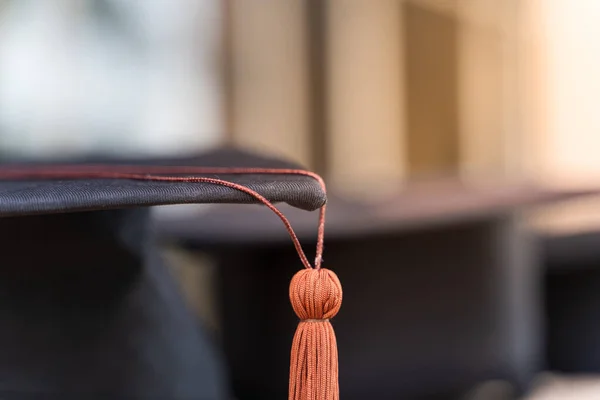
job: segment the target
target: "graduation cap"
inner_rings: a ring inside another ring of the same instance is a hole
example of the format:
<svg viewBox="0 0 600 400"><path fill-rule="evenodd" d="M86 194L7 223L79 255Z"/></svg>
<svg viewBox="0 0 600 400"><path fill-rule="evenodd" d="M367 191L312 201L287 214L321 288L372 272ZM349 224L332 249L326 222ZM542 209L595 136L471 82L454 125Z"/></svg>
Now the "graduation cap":
<svg viewBox="0 0 600 400"><path fill-rule="evenodd" d="M292 279L289 289L290 302L300 321L292 345L290 369L289 399L338 399L338 372L336 339L329 320L335 316L341 306L342 290L336 273L321 267L326 196L324 183L317 175L287 163L233 150L222 150L186 159L122 160L93 160L61 162L5 163L0 166L0 235L2 242L0 276L0 344L0 398L82 398L223 399L229 397L223 379L218 355L186 306L167 270L163 268L154 245L148 206L193 203L260 203L271 209L285 225L300 257L299 271ZM285 203L304 210L320 210L317 251L314 264L308 260L289 222L272 203Z"/></svg>

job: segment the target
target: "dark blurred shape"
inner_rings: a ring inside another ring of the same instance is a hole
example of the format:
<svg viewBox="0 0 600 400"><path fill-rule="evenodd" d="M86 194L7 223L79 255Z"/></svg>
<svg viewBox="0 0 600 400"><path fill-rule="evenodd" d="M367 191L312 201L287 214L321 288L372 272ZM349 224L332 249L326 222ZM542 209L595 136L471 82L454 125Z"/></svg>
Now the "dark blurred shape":
<svg viewBox="0 0 600 400"><path fill-rule="evenodd" d="M600 238L600 232L591 231L562 235L549 235L543 238L544 260L546 269L545 286L545 312L547 332L547 362L549 370L564 373L595 374L600 373L600 295Z"/></svg>
<svg viewBox="0 0 600 400"><path fill-rule="evenodd" d="M155 398L185 399L196 396L214 399L224 398L226 389L218 354L179 294L176 283L162 264L147 230L147 211L133 210L0 219L0 237L4 244L0 284L0 318L3 328L0 332L1 353L0 374L3 383L0 394L4 399Z"/></svg>

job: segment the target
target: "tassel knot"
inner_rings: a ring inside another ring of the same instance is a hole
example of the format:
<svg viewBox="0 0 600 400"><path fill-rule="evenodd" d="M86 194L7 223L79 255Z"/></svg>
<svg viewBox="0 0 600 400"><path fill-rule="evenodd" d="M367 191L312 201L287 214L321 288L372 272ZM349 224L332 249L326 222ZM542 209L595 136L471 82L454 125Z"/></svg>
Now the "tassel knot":
<svg viewBox="0 0 600 400"><path fill-rule="evenodd" d="M304 269L295 274L291 281L289 293L292 306L300 321L294 337L291 354L289 396L289 400L339 400L338 371L338 360L337 345L334 330L329 320L335 316L340 309L342 301L342 288L336 273L321 267L320 269Z"/></svg>

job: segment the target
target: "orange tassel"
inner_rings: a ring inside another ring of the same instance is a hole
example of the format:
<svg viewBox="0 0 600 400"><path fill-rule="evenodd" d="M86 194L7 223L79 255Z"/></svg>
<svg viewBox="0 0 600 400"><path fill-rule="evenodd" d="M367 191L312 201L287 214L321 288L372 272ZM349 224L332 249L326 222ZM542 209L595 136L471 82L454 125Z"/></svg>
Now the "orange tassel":
<svg viewBox="0 0 600 400"><path fill-rule="evenodd" d="M291 281L289 294L293 309L301 321L298 326L293 341L291 355L289 391L288 400L339 400L338 365L338 357L336 337L332 326L329 320L337 314L341 306L342 300L342 287L336 274L328 269L304 269L295 274Z"/></svg>

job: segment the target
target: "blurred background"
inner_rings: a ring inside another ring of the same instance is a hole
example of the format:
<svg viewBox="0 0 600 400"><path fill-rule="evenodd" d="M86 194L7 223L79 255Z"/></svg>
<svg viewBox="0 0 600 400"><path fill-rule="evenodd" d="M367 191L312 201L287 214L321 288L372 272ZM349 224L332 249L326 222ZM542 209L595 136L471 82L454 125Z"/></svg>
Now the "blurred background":
<svg viewBox="0 0 600 400"><path fill-rule="evenodd" d="M214 147L225 143L277 154L299 162L327 177L331 186L358 197L383 195L411 179L457 175L469 179L532 179L570 184L598 179L595 134L600 122L596 109L594 76L600 55L593 42L600 5L592 0L561 1L557 0L437 0L321 1L113 0L0 0L0 151L7 156L68 155L95 152L118 154L175 154Z"/></svg>
<svg viewBox="0 0 600 400"><path fill-rule="evenodd" d="M600 117L598 97L600 90L600 2L591 0L113 0L0 0L0 159L68 157L99 153L128 157L185 155L229 144L295 161L323 175L334 197L363 204L381 204L411 193L412 182L459 182L463 185L501 189L508 183L562 190L600 187ZM596 291L572 282L591 282L600 258L595 252L595 233L600 225L600 199L585 198L521 212L518 200L501 214L536 238L524 253L535 253L535 267L547 272L556 263L562 267L557 281L544 272L536 274L538 284L519 289L499 284L508 293L525 290L539 309L523 317L528 325L539 318L536 360L535 376L547 370L586 375L600 373L600 356L589 361L589 353L600 353L600 341L589 340L580 360L560 358L582 338L566 338L562 330L593 330L593 313L574 322L567 301ZM210 265L203 255L169 248L166 252L184 278L185 289L201 315L217 327L218 318L210 300L212 267L196 268L200 258ZM557 388L533 396L561 399L587 386L587 378L572 384L568 377L566 395ZM447 185L427 192L425 197L443 200L449 194ZM564 278L565 271L592 273ZM562 341L554 346L553 325ZM554 317L549 305L556 305L561 317ZM591 388L591 398L600 398L600 390ZM562 378L542 385L562 385ZM500 254L499 269L508 263Z"/></svg>

